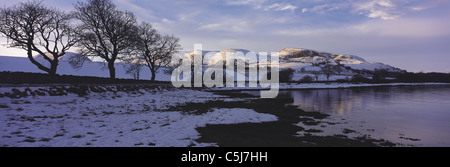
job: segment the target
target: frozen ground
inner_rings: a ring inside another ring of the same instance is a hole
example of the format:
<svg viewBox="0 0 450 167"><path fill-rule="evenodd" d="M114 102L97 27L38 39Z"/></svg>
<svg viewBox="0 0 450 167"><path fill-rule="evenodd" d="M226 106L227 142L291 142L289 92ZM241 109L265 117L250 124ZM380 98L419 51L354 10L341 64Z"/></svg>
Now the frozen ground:
<svg viewBox="0 0 450 167"><path fill-rule="evenodd" d="M169 108L191 102L203 102L211 100L224 100L222 96L216 95L210 92L184 89L152 88L141 88L129 91L115 91L119 88L97 86L96 89L114 91L103 91L91 92L84 96L66 91L68 85L61 91L63 95L50 96L48 91L62 88L34 87L28 89L21 87L14 91L13 88L4 87L0 89L0 115L0 146L20 147L25 146L43 146L47 147L60 146L109 146L155 146L159 147L174 146L216 146L216 143L199 143L195 141L200 135L195 128L205 126L209 124L223 124L252 123L276 121L278 117L268 114L262 114L249 109L215 109L211 112L200 114L192 114L181 111L168 111ZM12 98L4 96L9 92L10 96L15 92L26 92L24 97ZM32 92L42 92L45 96L39 95L31 96Z"/></svg>

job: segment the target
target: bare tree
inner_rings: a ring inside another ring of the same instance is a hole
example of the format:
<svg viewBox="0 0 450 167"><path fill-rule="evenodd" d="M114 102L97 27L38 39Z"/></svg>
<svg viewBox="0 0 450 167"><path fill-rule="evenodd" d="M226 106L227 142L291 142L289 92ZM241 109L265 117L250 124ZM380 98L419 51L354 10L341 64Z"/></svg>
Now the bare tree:
<svg viewBox="0 0 450 167"><path fill-rule="evenodd" d="M74 16L81 21L82 25L78 28L82 30L81 36L81 40L79 44L81 48L79 52L82 55L90 57L99 57L106 61L110 74L110 78L115 79L116 76L114 64L120 57L131 52L131 47L136 45L137 34L136 17L131 13L118 10L114 4L109 0L89 0L86 2L78 2L75 6L76 11Z"/></svg>
<svg viewBox="0 0 450 167"><path fill-rule="evenodd" d="M76 35L77 31L70 24L72 17L71 15L60 11L43 6L41 2L35 1L30 1L7 8L0 9L1 20L0 21L0 32L7 37L9 47L17 47L26 50L29 60L41 70L47 72L51 75L55 75L56 73L60 57L65 55L67 50L74 46L78 39ZM44 59L50 63L50 67L47 67L36 60L33 56L33 52L36 52L41 55Z"/></svg>
<svg viewBox="0 0 450 167"><path fill-rule="evenodd" d="M319 71L311 71L311 72L314 76L316 80L317 83L319 81L319 77L321 74L321 72Z"/></svg>
<svg viewBox="0 0 450 167"><path fill-rule="evenodd" d="M342 65L335 65L334 67L333 65L333 70L334 72L339 74L340 76L343 71L344 66Z"/></svg>
<svg viewBox="0 0 450 167"><path fill-rule="evenodd" d="M333 65L327 64L323 66L322 69L323 74L326 76L327 80L328 82L330 77L330 76L334 74L333 69L334 69Z"/></svg>
<svg viewBox="0 0 450 167"><path fill-rule="evenodd" d="M158 34L156 30L152 28L152 26L148 23L143 22L139 27L139 41L137 46L137 50L139 55L139 59L144 60L145 65L150 69L151 73L151 81L155 81L157 72L161 66L169 65L172 55L176 53L180 50L179 38L172 35L162 35Z"/></svg>
<svg viewBox="0 0 450 167"><path fill-rule="evenodd" d="M337 67L330 62L335 60L333 59L331 59L327 54L325 57L325 64L321 69L324 75L326 76L328 82L329 80L329 79L334 73L334 71L336 68Z"/></svg>
<svg viewBox="0 0 450 167"><path fill-rule="evenodd" d="M135 62L133 63L128 64L124 67L126 68L126 73L130 75L132 75L135 80L140 80L140 73L141 75L142 67L145 65L137 62Z"/></svg>

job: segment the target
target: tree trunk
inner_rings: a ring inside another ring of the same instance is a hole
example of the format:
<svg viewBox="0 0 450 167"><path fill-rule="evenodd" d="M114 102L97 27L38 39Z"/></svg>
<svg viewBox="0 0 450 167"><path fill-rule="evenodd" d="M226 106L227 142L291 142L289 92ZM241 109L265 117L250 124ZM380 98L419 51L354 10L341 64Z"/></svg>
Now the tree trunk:
<svg viewBox="0 0 450 167"><path fill-rule="evenodd" d="M46 71L44 72L50 73L50 69L44 66L35 60L32 53L32 47L30 43L30 40L28 45L27 43L27 55L30 61L35 65L41 70Z"/></svg>
<svg viewBox="0 0 450 167"><path fill-rule="evenodd" d="M110 73L110 77L111 79L115 79L116 77L115 72L114 61L109 61L108 64L108 68Z"/></svg>
<svg viewBox="0 0 450 167"><path fill-rule="evenodd" d="M141 67L139 66L136 72L136 79L139 80L140 80L140 72L141 68L140 70Z"/></svg>
<svg viewBox="0 0 450 167"><path fill-rule="evenodd" d="M155 81L156 75L156 71L155 70L151 70L151 75L152 73L151 80L151 81Z"/></svg>
<svg viewBox="0 0 450 167"><path fill-rule="evenodd" d="M51 67L49 73L51 76L55 76L56 75L57 67L59 63L59 60L58 59L54 59L51 63Z"/></svg>

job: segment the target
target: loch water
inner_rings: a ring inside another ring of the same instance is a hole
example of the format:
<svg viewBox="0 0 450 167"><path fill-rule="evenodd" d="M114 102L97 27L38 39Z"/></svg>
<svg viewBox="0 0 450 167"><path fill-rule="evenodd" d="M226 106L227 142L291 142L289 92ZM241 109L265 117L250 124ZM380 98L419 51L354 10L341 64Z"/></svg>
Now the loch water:
<svg viewBox="0 0 450 167"><path fill-rule="evenodd" d="M310 112L319 112L331 115L324 122L326 123L312 127L301 125L311 129L317 129L323 132L313 135L329 135L344 134L350 137L366 136L378 139L385 139L398 144L400 146L439 146L450 147L450 85L430 85L426 86L398 86L337 89L292 90L288 90L280 91L280 96L293 97L293 104L304 110Z"/></svg>

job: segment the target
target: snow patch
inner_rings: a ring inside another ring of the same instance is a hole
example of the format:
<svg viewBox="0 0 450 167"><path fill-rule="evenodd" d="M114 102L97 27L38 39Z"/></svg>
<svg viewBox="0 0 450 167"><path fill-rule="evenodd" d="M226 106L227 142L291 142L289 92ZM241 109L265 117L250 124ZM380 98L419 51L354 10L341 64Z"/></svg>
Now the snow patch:
<svg viewBox="0 0 450 167"><path fill-rule="evenodd" d="M125 92L121 91L115 92L91 93L83 97L73 94L62 96L31 96L15 99L4 97L0 99L0 146L24 147L54 147L93 146L97 147L105 146L109 147L118 146L152 146L163 147L174 146L178 147L195 146L218 146L214 143L199 143L195 141L201 136L196 130L197 127L203 127L210 124L224 124L255 123L276 121L277 117L273 115L258 113L251 109L229 108L218 108L200 115L195 115L180 111L166 111L171 107L191 103L200 103L212 100L222 100L223 96L216 95L210 92L185 89L164 90L156 89L140 89L140 90ZM11 92L11 88L2 87L1 92ZM49 89L49 87L35 87L29 89ZM23 87L13 89L26 90Z"/></svg>

